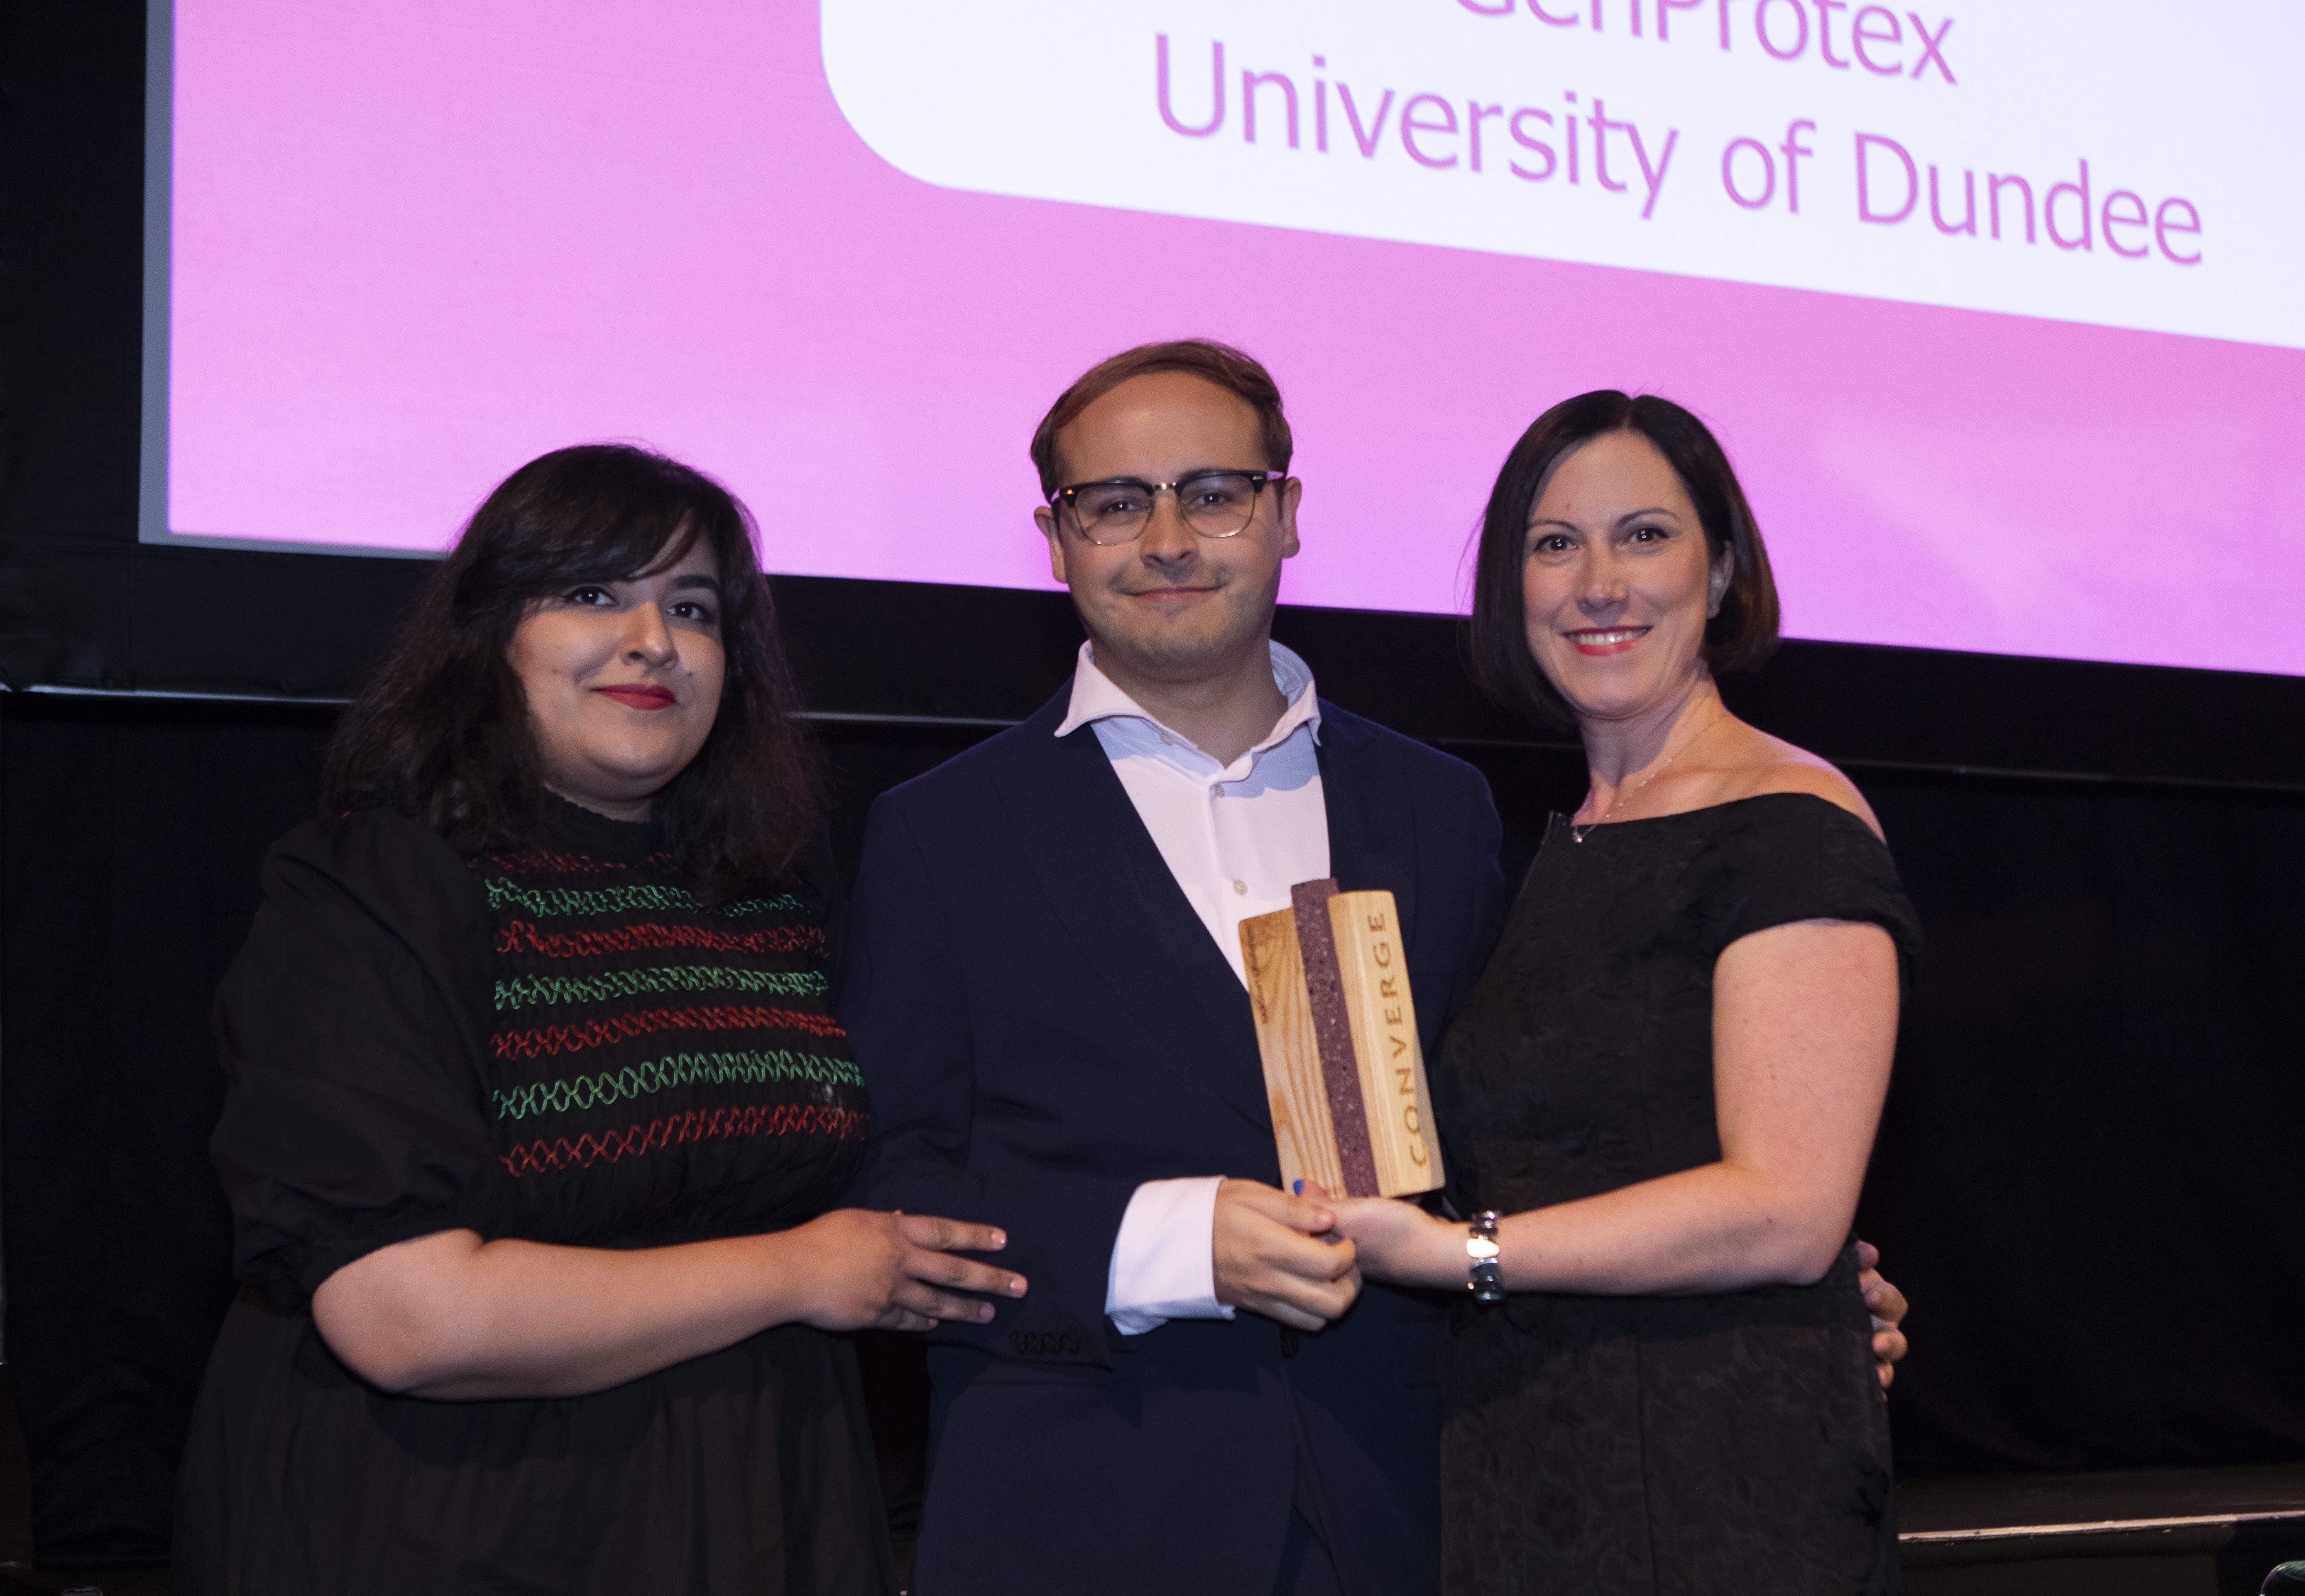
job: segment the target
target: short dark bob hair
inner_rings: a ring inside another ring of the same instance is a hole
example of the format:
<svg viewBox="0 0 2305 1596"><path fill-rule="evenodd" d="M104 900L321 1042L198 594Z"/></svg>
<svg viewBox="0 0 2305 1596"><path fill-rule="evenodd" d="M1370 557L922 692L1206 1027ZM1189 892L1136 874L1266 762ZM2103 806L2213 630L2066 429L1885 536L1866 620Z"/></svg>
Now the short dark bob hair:
<svg viewBox="0 0 2305 1596"><path fill-rule="evenodd" d="M1539 417L1517 443L1500 471L1477 535L1469 646L1472 674L1484 690L1502 702L1542 722L1562 726L1573 719L1567 704L1539 667L1527 644L1523 581L1528 519L1553 469L1570 452L1598 436L1620 431L1637 432L1654 446L1676 471L1698 515L1711 560L1717 561L1724 547L1733 554L1733 574L1718 609L1705 629L1701 657L1714 673L1755 668L1774 649L1780 607L1766 551L1752 512L1722 448L1705 425L1684 407L1655 395L1599 389L1557 403Z"/></svg>
<svg viewBox="0 0 2305 1596"><path fill-rule="evenodd" d="M1133 378L1176 370L1197 376L1245 400L1257 414L1265 470L1286 473L1293 453L1293 439L1276 383L1262 363L1235 347L1212 340L1187 339L1140 345L1107 358L1081 376L1056 402L1036 429L1029 448L1045 500L1066 484L1059 480L1058 435L1095 401Z"/></svg>
<svg viewBox="0 0 2305 1596"><path fill-rule="evenodd" d="M702 540L718 562L726 675L713 729L696 757L659 795L653 809L676 863L708 903L727 903L787 875L814 837L823 807L821 757L802 715L798 690L782 650L770 592L756 561L753 517L723 486L700 471L640 446L596 443L557 450L520 467L487 497L430 578L382 663L340 720L328 751L320 806L329 815L364 806L389 807L429 825L462 853L523 845L534 837L540 800L540 758L523 689L507 658L514 633L536 600L583 583L625 579L668 567Z"/></svg>

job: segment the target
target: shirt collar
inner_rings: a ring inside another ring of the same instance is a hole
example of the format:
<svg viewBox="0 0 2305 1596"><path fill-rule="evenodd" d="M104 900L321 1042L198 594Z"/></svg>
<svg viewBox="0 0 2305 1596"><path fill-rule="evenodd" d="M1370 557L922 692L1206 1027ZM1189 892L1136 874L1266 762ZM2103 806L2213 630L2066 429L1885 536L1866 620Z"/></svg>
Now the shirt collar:
<svg viewBox="0 0 2305 1596"><path fill-rule="evenodd" d="M1084 641L1079 649L1067 713L1053 734L1061 738L1088 723L1120 717L1138 719L1187 747L1195 747L1188 740L1161 723L1108 677L1094 662L1093 642ZM1287 647L1272 641L1268 644L1274 683L1289 702L1271 731L1247 751L1251 757L1283 742L1301 726L1310 726L1314 742L1319 742L1320 708L1313 675L1305 661Z"/></svg>

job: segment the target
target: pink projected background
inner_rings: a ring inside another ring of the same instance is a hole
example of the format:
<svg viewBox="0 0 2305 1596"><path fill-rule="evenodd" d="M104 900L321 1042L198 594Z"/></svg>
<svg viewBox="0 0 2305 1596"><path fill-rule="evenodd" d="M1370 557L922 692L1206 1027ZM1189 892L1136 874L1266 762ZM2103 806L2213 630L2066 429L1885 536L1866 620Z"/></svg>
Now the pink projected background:
<svg viewBox="0 0 2305 1596"><path fill-rule="evenodd" d="M1646 388L1681 399L1717 425L1770 538L1790 635L1817 639L2305 674L2305 351L935 186L899 172L852 128L828 82L815 7L749 0L609 4L595 0L396 0L394 6L178 0L175 16L166 531L179 537L437 551L493 481L543 449L603 437L643 439L721 475L759 514L770 567L799 573L1047 587L1025 442L1046 404L1084 366L1135 341L1200 333L1240 343L1276 369L1298 433L1305 546L1282 590L1291 603L1434 611L1460 608L1463 547L1495 470L1515 437L1547 403L1595 386ZM1112 98L1152 115L1148 55L1114 71Z"/></svg>

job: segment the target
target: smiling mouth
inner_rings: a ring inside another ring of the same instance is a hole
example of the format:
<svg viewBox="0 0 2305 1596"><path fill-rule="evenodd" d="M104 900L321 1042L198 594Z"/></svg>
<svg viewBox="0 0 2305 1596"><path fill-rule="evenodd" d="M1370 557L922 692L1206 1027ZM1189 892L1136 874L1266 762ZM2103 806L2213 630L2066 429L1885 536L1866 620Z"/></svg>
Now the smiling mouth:
<svg viewBox="0 0 2305 1596"><path fill-rule="evenodd" d="M645 710L657 710L673 707L676 701L675 695L663 687L642 684L619 684L593 690L630 708Z"/></svg>
<svg viewBox="0 0 2305 1596"><path fill-rule="evenodd" d="M1564 634L1580 653L1591 656L1603 655L1622 651L1652 630L1646 626L1576 630Z"/></svg>

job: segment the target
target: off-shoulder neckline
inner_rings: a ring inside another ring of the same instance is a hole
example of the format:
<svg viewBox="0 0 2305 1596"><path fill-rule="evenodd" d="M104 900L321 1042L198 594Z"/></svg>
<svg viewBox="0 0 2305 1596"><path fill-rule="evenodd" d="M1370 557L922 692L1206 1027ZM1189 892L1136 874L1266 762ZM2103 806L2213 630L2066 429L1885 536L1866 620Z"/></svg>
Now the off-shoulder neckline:
<svg viewBox="0 0 2305 1596"><path fill-rule="evenodd" d="M1760 794L1664 814L1596 823L1586 831L1584 840L1587 843L1602 831L1637 827L1654 827L1697 816L1716 815L1723 811L1779 800L1804 801L1818 804L1854 823L1870 837L1880 840L1860 815L1816 793L1795 791ZM1554 810L1549 829L1569 830L1572 824L1570 814Z"/></svg>

